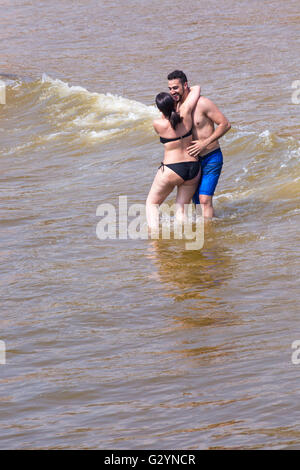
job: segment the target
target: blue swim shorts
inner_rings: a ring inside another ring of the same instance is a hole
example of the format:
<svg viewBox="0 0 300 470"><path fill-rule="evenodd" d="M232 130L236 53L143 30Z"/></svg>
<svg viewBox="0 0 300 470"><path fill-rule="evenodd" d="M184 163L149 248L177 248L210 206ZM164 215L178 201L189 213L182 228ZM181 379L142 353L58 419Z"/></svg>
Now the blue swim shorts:
<svg viewBox="0 0 300 470"><path fill-rule="evenodd" d="M212 151L204 156L199 158L201 166L201 176L198 187L193 197L193 202L196 204L200 204L199 195L206 195L213 196L216 187L221 173L223 162L223 157L222 152L220 148L219 148Z"/></svg>

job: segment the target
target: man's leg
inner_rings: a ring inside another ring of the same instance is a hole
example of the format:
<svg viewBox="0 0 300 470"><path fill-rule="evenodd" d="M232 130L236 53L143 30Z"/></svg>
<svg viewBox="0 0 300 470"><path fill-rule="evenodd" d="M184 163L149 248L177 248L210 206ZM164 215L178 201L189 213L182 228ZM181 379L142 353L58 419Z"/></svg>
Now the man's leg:
<svg viewBox="0 0 300 470"><path fill-rule="evenodd" d="M200 202L202 211L202 216L207 219L209 219L213 218L214 214L214 211L212 201L212 196L206 195L201 195L200 193L199 198Z"/></svg>
<svg viewBox="0 0 300 470"><path fill-rule="evenodd" d="M222 153L220 149L216 149L201 160L202 175L198 189L194 195L193 200L194 204L200 204L202 209L202 216L206 219L212 219L214 216L214 212L212 200L221 172L223 163L223 158Z"/></svg>

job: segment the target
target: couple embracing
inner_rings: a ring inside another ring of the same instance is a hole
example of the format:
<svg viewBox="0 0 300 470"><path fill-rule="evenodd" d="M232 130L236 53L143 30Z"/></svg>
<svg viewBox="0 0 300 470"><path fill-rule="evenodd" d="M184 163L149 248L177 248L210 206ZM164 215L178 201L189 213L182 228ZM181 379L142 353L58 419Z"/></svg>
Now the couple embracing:
<svg viewBox="0 0 300 470"><path fill-rule="evenodd" d="M201 204L202 214L205 218L210 219L214 216L212 198L221 172L223 161L222 153L218 141L231 127L229 122L213 102L209 99L201 95L200 86L189 87L186 75L182 71L176 70L168 75L168 84L170 93L159 93L156 97L156 104L161 114L161 118L154 121L153 126L160 138L160 142L164 145L164 159L158 170L147 198L146 209L148 226L152 229L158 229L158 207L177 186L176 204L176 219L180 221L184 220L186 206L193 199L194 204Z"/></svg>

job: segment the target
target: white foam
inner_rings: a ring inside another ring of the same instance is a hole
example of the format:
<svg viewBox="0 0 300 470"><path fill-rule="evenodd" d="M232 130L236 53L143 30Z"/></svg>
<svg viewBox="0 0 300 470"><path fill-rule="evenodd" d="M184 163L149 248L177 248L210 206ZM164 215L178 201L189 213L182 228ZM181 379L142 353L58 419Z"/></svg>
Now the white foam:
<svg viewBox="0 0 300 470"><path fill-rule="evenodd" d="M291 150L290 151L288 155L288 160L289 160L293 158L298 157L300 156L300 145L298 148Z"/></svg>
<svg viewBox="0 0 300 470"><path fill-rule="evenodd" d="M53 133L48 135L44 135L43 138L45 140L51 140L60 135L62 133L58 132L57 133Z"/></svg>
<svg viewBox="0 0 300 470"><path fill-rule="evenodd" d="M81 137L89 139L102 139L108 137L109 137L114 134L119 134L121 131L121 129L117 128L113 128L115 129L96 131L81 131L80 134Z"/></svg>
<svg viewBox="0 0 300 470"><path fill-rule="evenodd" d="M41 140L48 140L46 141L51 140L57 138L55 137L60 137L60 136L69 134L69 132L61 131L59 132L55 132L47 135L43 135L41 136Z"/></svg>
<svg viewBox="0 0 300 470"><path fill-rule="evenodd" d="M77 116L72 122L74 125L82 127L83 126L89 126L94 124L96 120L97 116L97 114L95 113L91 113L83 117Z"/></svg>
<svg viewBox="0 0 300 470"><path fill-rule="evenodd" d="M261 140L266 147L271 148L273 146L272 137L272 136L269 130L266 130L262 132L259 134L260 141Z"/></svg>
<svg viewBox="0 0 300 470"><path fill-rule="evenodd" d="M238 126L232 128L232 132L230 132L226 134L221 139L227 142L232 143L235 141L241 139L239 138L247 137L252 135L256 135L257 133L246 126Z"/></svg>
<svg viewBox="0 0 300 470"><path fill-rule="evenodd" d="M222 198L230 200L240 200L244 199L248 197L252 194L256 192L256 190L254 189L249 189L251 190L240 191L242 192L229 193L231 192L220 194L214 197L215 200L222 199Z"/></svg>
<svg viewBox="0 0 300 470"><path fill-rule="evenodd" d="M259 134L259 137L264 138L269 138L270 136L270 131L268 130L266 130L264 131Z"/></svg>
<svg viewBox="0 0 300 470"><path fill-rule="evenodd" d="M93 93L80 86L69 86L69 84L59 79L54 79L43 72L41 82L48 85L41 95L41 99L55 98L46 105L49 107L48 111L55 121L71 131L73 129L78 134L78 127L80 138L91 140L102 139L113 137L123 130L136 128L136 124L145 124L148 131L152 130L150 123L155 118L159 116L158 110L153 105L149 106L143 103L109 93L104 94L100 93ZM68 99L62 100L61 98L74 96L77 103L72 102L68 103ZM55 133L53 137L49 136L48 139L55 138Z"/></svg>
<svg viewBox="0 0 300 470"><path fill-rule="evenodd" d="M94 107L103 113L110 114L117 113L121 115L125 115L126 119L133 121L142 118L156 118L159 114L156 108L151 105L149 106L140 102L109 93L105 94L88 92L88 90L80 86L69 86L69 84L59 79L53 79L45 73L43 73L41 81L50 85L61 96L65 96L76 93L86 94L88 97L92 96L96 97L96 103L92 103ZM87 116L83 119L89 119Z"/></svg>
<svg viewBox="0 0 300 470"><path fill-rule="evenodd" d="M222 193L224 194L220 194L216 196L214 196L214 199L217 200L221 198L222 200L222 198L226 198L232 200L234 199L234 194L230 193Z"/></svg>
<svg viewBox="0 0 300 470"><path fill-rule="evenodd" d="M41 78L42 83L47 83L55 87L66 94L68 94L76 92L80 92L89 93L86 89L80 86L71 86L70 88L69 84L58 79L53 79L45 73L42 74L42 80Z"/></svg>

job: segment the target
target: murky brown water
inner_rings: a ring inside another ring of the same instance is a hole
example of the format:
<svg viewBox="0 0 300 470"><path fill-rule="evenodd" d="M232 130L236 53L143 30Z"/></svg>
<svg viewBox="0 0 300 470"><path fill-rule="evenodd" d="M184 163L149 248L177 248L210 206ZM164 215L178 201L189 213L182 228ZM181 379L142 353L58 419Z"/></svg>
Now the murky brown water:
<svg viewBox="0 0 300 470"><path fill-rule="evenodd" d="M299 119L300 105L292 103L292 82L299 79L299 1L255 1L151 1L52 1L2 2L0 78L6 82L6 105L0 105L1 159L1 300L0 339L6 343L6 365L0 365L0 448L108 448L123 449L300 448L299 399L300 365L292 364L292 342L300 338L299 317L299 194L300 164ZM150 125L156 112L153 104L156 93L166 89L166 74L177 67L186 71L191 83L201 82L203 94L213 99L230 119L233 128L222 140L225 165L215 198L217 218L205 232L205 243L202 251L187 251L181 240L100 240L96 237L97 205L108 202L117 206L119 195L128 195L128 204L144 202L163 151Z"/></svg>

